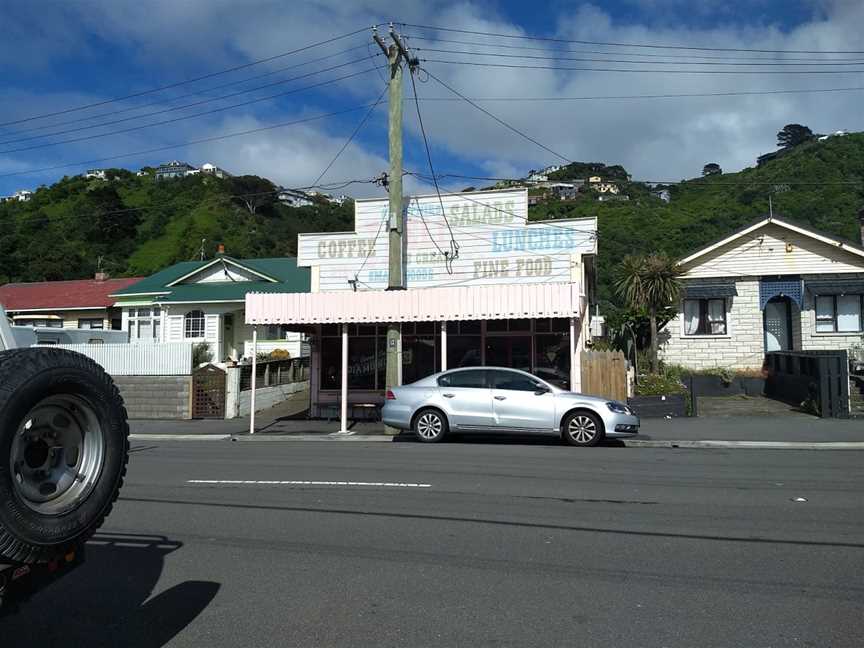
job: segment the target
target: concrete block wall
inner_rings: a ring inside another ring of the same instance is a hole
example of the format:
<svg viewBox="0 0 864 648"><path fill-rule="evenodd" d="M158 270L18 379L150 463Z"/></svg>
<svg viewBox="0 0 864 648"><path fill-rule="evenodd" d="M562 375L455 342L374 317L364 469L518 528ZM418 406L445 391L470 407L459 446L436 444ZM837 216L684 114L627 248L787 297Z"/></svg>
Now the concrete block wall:
<svg viewBox="0 0 864 648"><path fill-rule="evenodd" d="M114 376L113 379L123 397L129 418L136 419L167 419L174 420L191 418L191 376Z"/></svg>
<svg viewBox="0 0 864 648"><path fill-rule="evenodd" d="M764 359L763 317L759 304L759 279L755 277L741 277L736 284L738 295L727 300L727 336L684 336L683 323L680 315L667 324L661 331L660 338L661 342L660 355L665 362L693 369L703 370L718 367L737 369L760 369Z"/></svg>

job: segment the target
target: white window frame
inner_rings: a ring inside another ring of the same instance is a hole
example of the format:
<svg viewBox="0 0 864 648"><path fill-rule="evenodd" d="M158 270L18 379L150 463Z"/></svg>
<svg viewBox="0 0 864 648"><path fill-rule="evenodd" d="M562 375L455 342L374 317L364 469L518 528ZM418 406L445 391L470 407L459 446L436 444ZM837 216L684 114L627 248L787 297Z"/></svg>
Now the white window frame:
<svg viewBox="0 0 864 648"><path fill-rule="evenodd" d="M162 310L160 306L148 306L144 307L130 307L128 313L128 324L129 338L130 342L139 343L146 343L161 342L161 326ZM139 336L139 330L142 329L150 334L144 337Z"/></svg>
<svg viewBox="0 0 864 648"><path fill-rule="evenodd" d="M204 340L206 336L206 315L201 309L196 309L184 313L183 326L184 339ZM200 323L200 335L193 335L189 333L197 333L196 327L190 326Z"/></svg>

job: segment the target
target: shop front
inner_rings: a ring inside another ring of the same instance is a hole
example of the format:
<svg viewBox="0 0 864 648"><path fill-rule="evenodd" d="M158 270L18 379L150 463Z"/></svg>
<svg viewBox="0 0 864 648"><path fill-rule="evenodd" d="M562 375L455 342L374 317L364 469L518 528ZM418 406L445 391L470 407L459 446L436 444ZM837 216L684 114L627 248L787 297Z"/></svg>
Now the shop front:
<svg viewBox="0 0 864 648"><path fill-rule="evenodd" d="M527 221L527 190L492 191L415 197L408 200L403 257L407 290L387 291L388 238L386 200L364 200L355 202L355 232L298 234L298 266L311 268L311 292L302 294L249 294L246 301L246 323L255 326L279 324L311 333L310 401L312 417L340 415L343 422L350 404L368 406L368 413L384 401L388 326L397 323L400 331L395 347L401 373L397 384L406 384L444 369L469 366L505 366L530 371L554 384L579 389L578 351L583 349L588 331L588 306L593 294L597 223L595 218L532 222ZM458 258L446 260L441 252L453 241L459 248Z"/></svg>

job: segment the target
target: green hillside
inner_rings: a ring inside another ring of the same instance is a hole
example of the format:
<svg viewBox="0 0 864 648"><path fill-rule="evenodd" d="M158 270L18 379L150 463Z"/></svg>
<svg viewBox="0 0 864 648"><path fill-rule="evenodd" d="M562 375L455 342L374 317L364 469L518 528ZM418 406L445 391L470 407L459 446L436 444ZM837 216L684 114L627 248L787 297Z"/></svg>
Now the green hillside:
<svg viewBox="0 0 864 648"><path fill-rule="evenodd" d="M96 270L98 258L113 276L148 274L177 261L197 258L204 238L206 255L211 256L220 242L233 257L261 257L295 255L298 232L343 231L353 228L353 204L335 205L324 202L304 208L287 207L275 201L270 181L252 176L224 179L201 175L161 182L114 168L110 182L71 176L35 192L32 201L0 203L4 234L0 239L0 282L90 277ZM769 195L776 213L844 238L858 240L857 211L864 206L864 133L801 144L786 155L757 168L694 179L669 187L673 199L668 205L652 195L649 187L630 181L623 167L578 162L552 174L558 180L598 175L617 182L630 201L601 203L588 194L571 201L549 201L529 208L531 220L596 216L599 222L599 276L601 300L613 300L612 283L615 267L626 254L660 251L679 257L767 214ZM240 197L256 193L254 214Z"/></svg>
<svg viewBox="0 0 864 648"><path fill-rule="evenodd" d="M271 192L276 188L270 181L253 176L223 179L202 175L156 182L151 174L139 176L122 169L110 169L108 181L67 176L50 187L39 188L28 203L10 202L0 204L0 220L4 225L4 235L0 241L0 282L71 279L93 275L101 258L101 266L115 276L146 275L175 262L199 258L203 238L207 257L214 255L218 243L224 244L228 253L237 257L294 256L298 232L345 230L353 227L353 204L336 205L323 201L313 206L294 208L280 204ZM254 215L240 197L244 196L255 202Z"/></svg>
<svg viewBox="0 0 864 648"><path fill-rule="evenodd" d="M834 235L860 243L857 213L864 205L864 132L819 142L813 141L800 145L784 156L756 168L690 180L669 187L673 199L668 204L651 195L649 188L639 183L619 182L622 192L630 197L630 201L601 203L589 195L567 202L549 201L528 209L530 219L565 218L597 216L599 225L599 286L601 299L612 300L614 268L625 255L659 251L680 257L727 234L769 213L769 195L772 201L774 213ZM556 179L585 178L583 167L592 168L596 165L581 165L573 171L566 167L554 174ZM617 177L621 176L620 167L615 167Z"/></svg>

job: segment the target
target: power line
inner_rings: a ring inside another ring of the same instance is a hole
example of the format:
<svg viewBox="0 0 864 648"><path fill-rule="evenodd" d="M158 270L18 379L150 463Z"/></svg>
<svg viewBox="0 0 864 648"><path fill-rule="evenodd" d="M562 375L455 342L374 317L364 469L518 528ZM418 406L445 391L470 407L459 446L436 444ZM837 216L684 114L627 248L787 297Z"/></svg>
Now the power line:
<svg viewBox="0 0 864 648"><path fill-rule="evenodd" d="M779 94L802 94L848 92L864 90L864 86L812 89L803 89L713 92L701 93L678 93L627 95L606 95L559 97L472 97L472 101L505 102L549 102L595 100L623 100L646 99L689 98L735 96L755 96ZM419 101L461 101L461 98L451 97L424 97Z"/></svg>
<svg viewBox="0 0 864 648"><path fill-rule="evenodd" d="M40 173L65 168L87 166L101 162L175 149L198 144L228 139L271 130L345 114L369 107L373 104L364 104L358 106L314 116L226 134L187 141L138 151L71 163L65 163L36 169L0 174L0 178Z"/></svg>
<svg viewBox="0 0 864 648"><path fill-rule="evenodd" d="M435 59L419 59L423 62L493 68L524 69L568 71L650 74L720 75L790 75L855 74L864 72L864 69L840 70L671 70L649 69L611 68L523 65L496 63L486 63L470 61Z"/></svg>
<svg viewBox="0 0 864 648"><path fill-rule="evenodd" d="M578 49L570 49L517 45L448 39L418 35L408 35L405 39L414 39L431 42L478 46L497 49L573 53L581 54L620 55L634 56L642 58L679 58L707 60L758 61L768 61L770 57L734 57L726 55L716 56L706 55L670 53L657 54L641 52L630 52ZM817 61L836 61L840 62L857 61L864 64L864 60L843 58L821 58ZM801 58L784 56L782 61L813 61L812 57Z"/></svg>
<svg viewBox="0 0 864 648"><path fill-rule="evenodd" d="M313 184L318 184L349 145L365 124L375 109L381 102L389 86L385 85L378 97L360 121L339 150L329 163L316 179Z"/></svg>
<svg viewBox="0 0 864 648"><path fill-rule="evenodd" d="M434 80L465 101L500 124L546 151L561 159L568 163L573 162L568 158L560 154L531 137L522 131L509 124L467 97L440 79L427 69L426 73Z"/></svg>
<svg viewBox="0 0 864 648"><path fill-rule="evenodd" d="M413 48L418 51L462 55L466 55L513 59L552 60L584 62L594 63L599 62L604 63L658 65L726 66L741 66L745 67L766 66L774 67L779 66L790 66L797 67L859 65L864 64L861 60L842 62L809 62L805 63L793 62L729 62L707 61L653 61L626 59L592 58L576 57L531 55L527 54L506 54L495 52L485 52L432 48Z"/></svg>
<svg viewBox="0 0 864 648"><path fill-rule="evenodd" d="M333 58L366 47L362 45L342 50L336 53L284 67L265 73L175 96L157 101L142 104L119 110L57 122L28 129L15 131L16 136L49 129L70 124L80 123L135 111L154 106L160 106L189 97L198 96L206 96L206 93L220 89L234 86L314 63ZM44 133L36 137L46 137L73 131L60 131L62 132ZM36 138L25 138L0 142L1 145ZM244 89L243 93L255 91L261 87ZM95 128L106 124L94 124L86 128ZM216 101L227 97L214 97L209 100ZM287 82L301 77L296 77L278 83ZM333 68L318 71L323 72ZM147 115L139 115L136 117L142 117Z"/></svg>
<svg viewBox="0 0 864 648"><path fill-rule="evenodd" d="M431 154L419 105L415 79L415 69L411 68L409 71L416 111L424 144L427 159L441 210L442 216L450 234L450 248L449 253L442 251L432 236L421 210L420 217L430 238L437 248L443 255L445 260L445 264L448 274L452 274L452 261L458 258L459 250L459 244L455 239L448 219L446 213L437 180L435 176L434 166L432 161Z"/></svg>
<svg viewBox="0 0 864 648"><path fill-rule="evenodd" d="M620 180L609 180L613 182L636 184L679 185L689 183L704 183L705 186L724 185L736 186L741 185L760 185L771 186L789 184L808 186L841 185L855 185L864 183L864 178L855 180L841 181L802 181L781 179L772 181L749 181L728 182L712 180L704 177L681 180L648 180L642 179ZM449 173L438 175L439 179L450 178L504 182L518 182L523 183L527 182L525 178L511 178L467 175ZM567 179L554 182L568 183Z"/></svg>
<svg viewBox="0 0 864 648"><path fill-rule="evenodd" d="M0 123L0 126L7 126L58 115L66 114L142 96L184 85L247 68L312 49L316 47L334 42L365 32L369 28L365 27L360 29L349 32L321 41L268 57L189 79L126 95L66 109L30 116Z"/></svg>
<svg viewBox="0 0 864 648"><path fill-rule="evenodd" d="M220 107L209 110L142 125L134 126L109 132L90 135L53 142L0 151L3 154L26 151L101 138L173 123L229 110L240 107L289 95L330 84L371 72L375 68L370 68L325 81L279 93L249 100L235 104ZM159 112L166 112L180 108L172 108ZM117 121L127 121L133 117ZM206 101L196 103L208 103Z"/></svg>
<svg viewBox="0 0 864 648"><path fill-rule="evenodd" d="M396 23L403 26L437 31L468 34L510 39L523 40L616 47L623 47L718 52L742 52L784 54L864 54L864 50L788 50L745 48L731 48L696 46L670 45L594 41L518 35L497 33L405 23Z"/></svg>

